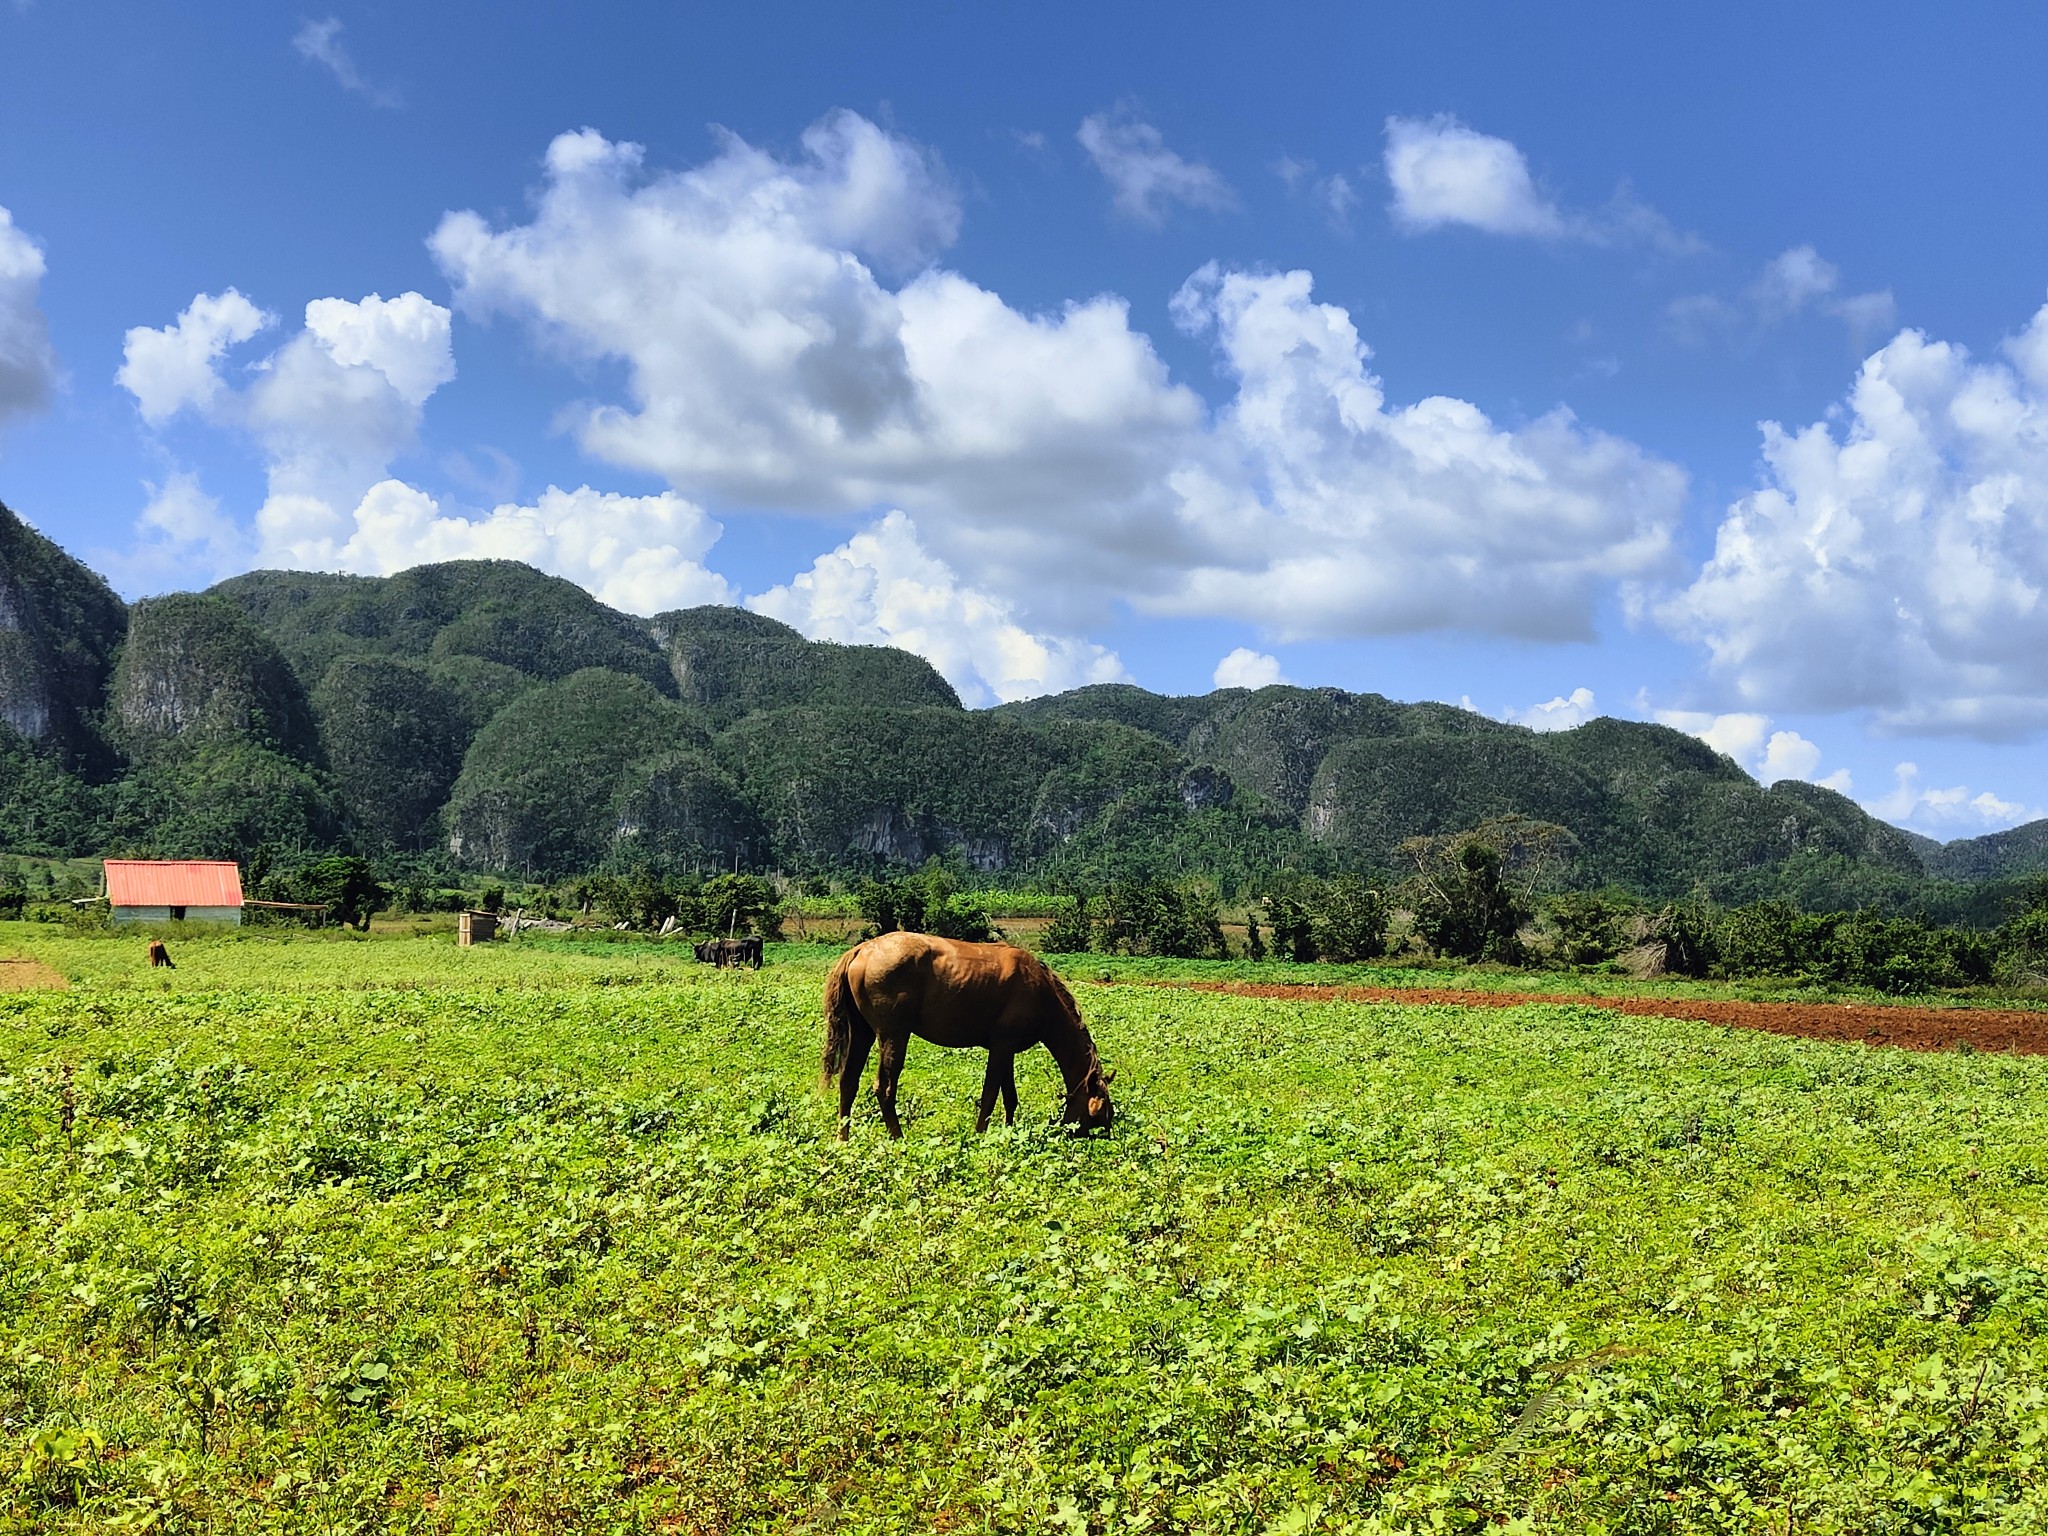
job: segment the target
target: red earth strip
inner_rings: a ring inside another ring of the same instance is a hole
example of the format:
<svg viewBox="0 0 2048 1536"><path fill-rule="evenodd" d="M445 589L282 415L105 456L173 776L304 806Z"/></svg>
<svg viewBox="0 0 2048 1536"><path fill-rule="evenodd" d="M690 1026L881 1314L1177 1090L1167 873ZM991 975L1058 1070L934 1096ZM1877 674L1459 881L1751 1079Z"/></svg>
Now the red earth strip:
<svg viewBox="0 0 2048 1536"><path fill-rule="evenodd" d="M1145 984L1247 997L1307 1002L1361 1002L1503 1008L1545 1003L1601 1007L1633 1015L1678 1019L1760 1030L1804 1038L1926 1051L1950 1049L1966 1044L1977 1050L2048 1055L2048 1011L1997 1010L1852 1003L1840 1004L1599 996L1559 993L1511 993L1456 989L1209 982L1154 982Z"/></svg>

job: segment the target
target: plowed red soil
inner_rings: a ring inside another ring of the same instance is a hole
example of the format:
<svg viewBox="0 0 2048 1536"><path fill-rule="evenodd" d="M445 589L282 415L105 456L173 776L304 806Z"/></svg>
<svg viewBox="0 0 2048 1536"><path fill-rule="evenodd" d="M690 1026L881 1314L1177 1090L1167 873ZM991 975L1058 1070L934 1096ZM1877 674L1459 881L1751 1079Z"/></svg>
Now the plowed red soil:
<svg viewBox="0 0 2048 1536"><path fill-rule="evenodd" d="M1453 989L1261 984L1218 982L1148 983L1239 996L1303 1002L1374 1002L1504 1008L1537 1003L1586 1005L1635 1015L1689 1020L1822 1040L1927 1051L1951 1049L1966 1043L1979 1050L2048 1055L2048 1011L1998 1010L1852 1003L1848 1004L1598 996L1557 993L1514 993Z"/></svg>

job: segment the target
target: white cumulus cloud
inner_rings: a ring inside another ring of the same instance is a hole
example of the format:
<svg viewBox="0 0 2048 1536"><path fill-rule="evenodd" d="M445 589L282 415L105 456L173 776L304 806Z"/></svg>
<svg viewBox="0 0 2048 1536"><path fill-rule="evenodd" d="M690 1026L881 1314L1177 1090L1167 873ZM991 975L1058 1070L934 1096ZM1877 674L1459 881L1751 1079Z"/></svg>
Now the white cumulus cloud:
<svg viewBox="0 0 2048 1536"><path fill-rule="evenodd" d="M388 300L374 293L357 302L325 297L306 305L304 329L246 370L239 388L221 372L228 352L273 325L275 319L232 288L219 295L198 295L171 326L129 330L117 381L134 396L146 422L159 426L186 409L252 436L265 455L269 494L256 516L258 553L266 557L301 544L347 539L351 512L397 457L414 445L425 399L454 376L449 311L414 292Z"/></svg>
<svg viewBox="0 0 2048 1536"><path fill-rule="evenodd" d="M1863 364L1843 409L1796 432L1770 422L1762 430L1767 483L1726 510L1710 558L1691 585L1659 610L1673 632L1707 645L1714 666L1749 700L1774 708L1869 709L1886 728L1999 737L2024 736L2048 722L2048 321L2048 306L2004 346L2004 361L1976 362L1960 347L1905 330Z"/></svg>
<svg viewBox="0 0 2048 1536"><path fill-rule="evenodd" d="M1076 138L1110 186L1113 205L1120 214L1144 225L1159 226L1174 204L1210 209L1225 209L1235 205L1235 195L1221 175L1205 164L1189 161L1167 147L1158 128L1124 112L1093 114L1082 121Z"/></svg>
<svg viewBox="0 0 2048 1536"><path fill-rule="evenodd" d="M505 504L473 517L443 511L436 499L401 481L387 480L373 486L349 516L344 537L307 537L271 547L271 554L291 566L384 575L419 564L464 559L513 559L576 582L611 606L647 616L671 608L734 602L736 593L701 561L722 531L701 509L671 491L647 497L602 493L585 486L570 492L551 486L531 505Z"/></svg>
<svg viewBox="0 0 2048 1536"><path fill-rule="evenodd" d="M276 321L231 287L219 295L199 294L171 325L162 328L134 327L125 333L123 365L117 373L117 382L134 396L145 421L158 426L183 409L210 410L228 389L217 368L229 348L248 340Z"/></svg>
<svg viewBox="0 0 2048 1536"><path fill-rule="evenodd" d="M1114 295L1029 314L934 262L958 229L959 203L927 154L855 115L841 112L814 126L791 161L727 137L711 160L682 172L648 172L640 150L584 131L556 139L531 219L499 229L472 212L447 215L430 243L468 313L509 316L568 358L622 363L623 398L574 406L566 417L585 450L708 504L861 516L896 507L913 520L920 545L971 589L1008 604L1030 632L1074 634L1126 601L1150 610L1248 619L1285 636L1467 628L1543 637L1584 635L1601 594L1661 571L1684 492L1678 469L1555 411L1521 426L1499 426L1469 402L1440 397L1395 407L1363 365L1368 353L1344 310L1312 302L1309 273L1199 272L1174 303L1180 324L1214 334L1237 393L1218 414L1176 381Z"/></svg>
<svg viewBox="0 0 2048 1536"><path fill-rule="evenodd" d="M1676 229L1666 217L1621 186L1604 206L1589 210L1565 209L1538 187L1523 151L1510 140L1476 131L1448 113L1428 118L1387 118L1383 167L1394 194L1389 209L1397 226L1412 235L1460 225L1499 235L1585 242L1596 245L1646 244L1672 255L1694 254L1705 248L1699 238Z"/></svg>
<svg viewBox="0 0 2048 1536"><path fill-rule="evenodd" d="M1547 701L1518 710L1511 708L1506 711L1506 718L1540 732L1570 730L1595 718L1598 712L1593 691L1583 686L1573 689L1569 695L1559 695Z"/></svg>
<svg viewBox="0 0 2048 1536"><path fill-rule="evenodd" d="M1435 396L1406 407L1391 406L1347 312L1312 300L1309 273L1227 274L1211 268L1197 274L1174 300L1177 317L1191 330L1212 329L1238 388L1209 446L1211 469L1181 475L1186 515L1225 556L1187 571L1169 595L1139 601L1161 612L1248 616L1282 637L1460 629L1551 639L1585 637L1596 592L1663 568L1685 490L1682 472L1625 442L1581 427L1567 411L1557 410L1513 431L1501 428L1467 401Z"/></svg>
<svg viewBox="0 0 2048 1536"><path fill-rule="evenodd" d="M1020 623L1008 602L961 584L957 574L923 548L911 519L894 510L877 523L824 556L790 582L748 599L746 606L791 625L813 639L898 646L926 657L971 707L1099 683L1129 680L1115 654L1084 640L1033 633Z"/></svg>
<svg viewBox="0 0 2048 1536"><path fill-rule="evenodd" d="M40 303L40 285L47 269L41 247L15 224L9 209L0 206L0 423L13 415L34 411L46 405L57 383L57 363Z"/></svg>
<svg viewBox="0 0 2048 1536"><path fill-rule="evenodd" d="M1480 133L1446 114L1427 119L1389 117L1385 126L1384 166L1394 194L1391 210L1400 226L1417 232L1460 224L1497 234L1557 238L1569 233L1569 224L1555 204L1538 190L1522 151L1506 139Z"/></svg>
<svg viewBox="0 0 2048 1536"><path fill-rule="evenodd" d="M1237 647L1219 661L1213 673L1213 686L1217 688L1240 688L1257 689L1286 682L1280 663L1276 656L1255 651L1247 647Z"/></svg>
<svg viewBox="0 0 2048 1536"><path fill-rule="evenodd" d="M1771 716L1756 712L1717 713L1658 709L1653 716L1658 722L1696 736L1768 785L1785 778L1816 783L1845 794L1852 792L1853 780L1848 769L1837 769L1823 776L1817 773L1823 756L1821 747L1793 730L1771 730Z"/></svg>
<svg viewBox="0 0 2048 1536"><path fill-rule="evenodd" d="M1965 786L1934 787L1922 784L1919 766L1909 761L1896 764L1894 786L1889 793L1863 803L1866 809L1882 819L1932 835L1976 835L2043 818L2048 812L2004 799L1990 791L1973 792Z"/></svg>

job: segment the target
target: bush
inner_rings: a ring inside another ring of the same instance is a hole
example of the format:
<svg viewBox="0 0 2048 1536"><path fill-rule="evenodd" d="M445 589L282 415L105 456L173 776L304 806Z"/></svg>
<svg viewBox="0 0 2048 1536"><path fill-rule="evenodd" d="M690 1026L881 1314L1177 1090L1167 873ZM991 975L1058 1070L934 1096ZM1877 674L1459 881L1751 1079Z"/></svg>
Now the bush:
<svg viewBox="0 0 2048 1536"><path fill-rule="evenodd" d="M1161 880L1113 884L1105 896L1101 935L1103 947L1107 952L1182 958L1226 958L1227 952L1219 917L1219 902L1213 891L1194 884L1176 884Z"/></svg>
<svg viewBox="0 0 2048 1536"><path fill-rule="evenodd" d="M1089 952L1093 945L1093 925L1089 916L1087 897L1076 894L1057 912L1045 930L1040 947L1045 953L1074 954Z"/></svg>
<svg viewBox="0 0 2048 1536"><path fill-rule="evenodd" d="M866 880L855 890L856 907L866 921L868 937L899 930L970 942L990 942L1000 936L985 905L973 895L960 890L951 871L935 865L916 876L884 881Z"/></svg>
<svg viewBox="0 0 2048 1536"><path fill-rule="evenodd" d="M1464 960L1490 960L1515 963L1523 958L1517 931L1530 914L1503 878L1503 859L1498 849L1474 839L1425 857L1410 887L1416 930L1440 956Z"/></svg>
<svg viewBox="0 0 2048 1536"><path fill-rule="evenodd" d="M1594 965L1614 959L1629 943L1629 919L1635 915L1635 904L1599 893L1573 892L1553 897L1544 905L1543 914L1556 933L1551 956L1558 963L1577 966Z"/></svg>
<svg viewBox="0 0 2048 1536"><path fill-rule="evenodd" d="M1342 876L1331 881L1314 883L1306 897L1315 947L1321 958L1341 963L1372 959L1383 955L1391 913L1383 894L1356 876Z"/></svg>

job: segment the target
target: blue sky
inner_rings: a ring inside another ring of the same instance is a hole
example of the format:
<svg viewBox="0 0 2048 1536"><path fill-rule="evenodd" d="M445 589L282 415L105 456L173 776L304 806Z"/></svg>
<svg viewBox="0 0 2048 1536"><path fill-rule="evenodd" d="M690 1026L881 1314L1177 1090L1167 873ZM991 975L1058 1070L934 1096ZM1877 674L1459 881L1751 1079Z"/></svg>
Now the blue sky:
<svg viewBox="0 0 2048 1536"><path fill-rule="evenodd" d="M919 648L977 702L1118 676L1173 693L1280 676L1565 725L1596 711L1698 730L1759 774L1830 781L1890 818L1945 838L2029 820L2048 807L2048 320L2048 229L2034 183L2048 121L2036 78L2048 19L2031 7L1708 7L1680 17L1629 7L1211 7L1126 5L558 6L204 7L13 0L0 21L0 497L133 595L200 585L256 564L378 571L461 554L525 557L641 613L695 601L746 601L820 636Z"/></svg>

